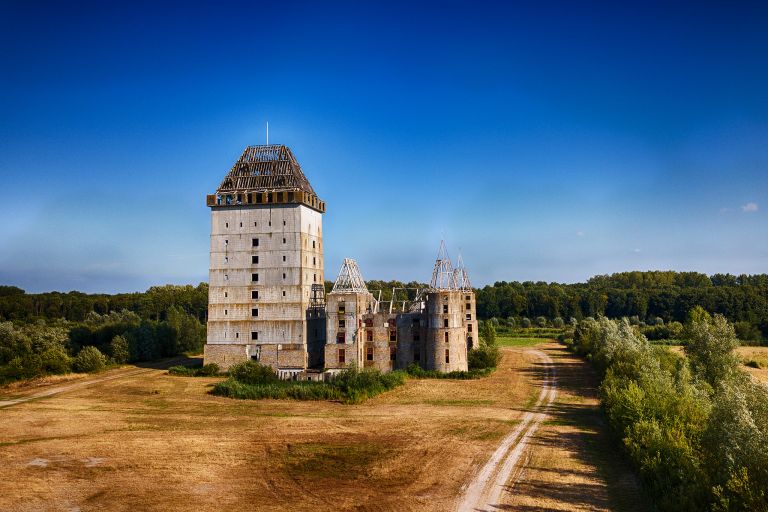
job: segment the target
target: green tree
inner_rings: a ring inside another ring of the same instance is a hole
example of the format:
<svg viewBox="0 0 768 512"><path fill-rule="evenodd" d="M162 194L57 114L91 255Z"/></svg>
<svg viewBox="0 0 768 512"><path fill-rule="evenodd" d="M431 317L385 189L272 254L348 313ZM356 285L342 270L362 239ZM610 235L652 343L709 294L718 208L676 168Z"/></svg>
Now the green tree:
<svg viewBox="0 0 768 512"><path fill-rule="evenodd" d="M689 322L686 326L685 333L687 340L685 351L694 374L698 376L715 388L720 384L739 374L739 359L733 352L739 343L732 325L721 315L717 314L712 318L700 308L694 308L689 316Z"/></svg>
<svg viewBox="0 0 768 512"><path fill-rule="evenodd" d="M115 335L110 342L110 353L113 361L118 364L124 364L129 361L130 354L128 341L123 335Z"/></svg>
<svg viewBox="0 0 768 512"><path fill-rule="evenodd" d="M74 360L73 366L76 371L83 373L96 373L104 370L106 363L106 358L96 347L88 346L82 349L77 355Z"/></svg>

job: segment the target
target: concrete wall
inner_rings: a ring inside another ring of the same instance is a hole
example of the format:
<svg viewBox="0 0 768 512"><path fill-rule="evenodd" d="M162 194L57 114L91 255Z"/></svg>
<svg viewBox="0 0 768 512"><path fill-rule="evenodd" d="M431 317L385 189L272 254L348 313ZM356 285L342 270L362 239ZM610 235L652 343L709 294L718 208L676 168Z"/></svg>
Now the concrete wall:
<svg viewBox="0 0 768 512"><path fill-rule="evenodd" d="M209 288L209 307L207 345L300 345L303 358L293 355L274 359L278 365L308 367L307 345L320 340L314 339L316 324L310 329L307 316L313 284L324 284L322 225L322 213L299 204L281 205L268 205L212 207ZM257 333L258 339L252 339L251 332ZM322 339L326 338L323 333L317 335ZM253 292L258 292L258 298L253 297ZM258 245L254 245L253 239L258 239ZM215 352L206 348L206 354ZM252 277L258 273L258 281ZM256 317L253 310L259 310Z"/></svg>

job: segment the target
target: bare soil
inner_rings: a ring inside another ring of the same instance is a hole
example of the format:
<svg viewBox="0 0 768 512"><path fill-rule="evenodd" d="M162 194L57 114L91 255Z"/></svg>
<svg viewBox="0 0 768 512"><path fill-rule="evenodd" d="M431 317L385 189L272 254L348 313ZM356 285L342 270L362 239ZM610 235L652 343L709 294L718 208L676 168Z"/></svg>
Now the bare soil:
<svg viewBox="0 0 768 512"><path fill-rule="evenodd" d="M452 510L467 484L537 399L543 379L534 354L529 348L506 348L500 368L489 377L475 381L410 380L400 388L355 406L329 402L241 401L208 395L207 391L219 378L173 377L159 369L129 367L59 386L29 389L0 390L0 400L32 398L0 409L0 510L421 510ZM534 437L511 494L505 494L503 508L527 510L637 510L634 501L638 494L633 480L608 443L597 407L590 368L555 344L537 346L552 358L558 373L558 395L551 420L544 422ZM630 496L628 500L616 499L615 494Z"/></svg>

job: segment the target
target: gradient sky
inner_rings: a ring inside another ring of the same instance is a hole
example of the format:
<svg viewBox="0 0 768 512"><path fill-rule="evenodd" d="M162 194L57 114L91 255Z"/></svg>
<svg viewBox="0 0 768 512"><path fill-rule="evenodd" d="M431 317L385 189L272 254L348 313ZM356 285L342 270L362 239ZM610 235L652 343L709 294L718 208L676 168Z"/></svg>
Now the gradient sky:
<svg viewBox="0 0 768 512"><path fill-rule="evenodd" d="M580 282L593 275L626 270L664 269L740 273L768 273L768 2L665 3L511 2L505 8L479 2L311 4L283 2L156 5L161 3L1 2L0 15L0 282L38 291L76 289L89 292L137 291L161 283L196 283L207 279L210 220L204 194L212 193L247 144L263 144L265 120L270 122L270 142L288 144L328 209L324 221L326 279L334 279L344 256L356 258L366 279L428 280L441 236L454 256L460 247L475 287L500 280Z"/></svg>

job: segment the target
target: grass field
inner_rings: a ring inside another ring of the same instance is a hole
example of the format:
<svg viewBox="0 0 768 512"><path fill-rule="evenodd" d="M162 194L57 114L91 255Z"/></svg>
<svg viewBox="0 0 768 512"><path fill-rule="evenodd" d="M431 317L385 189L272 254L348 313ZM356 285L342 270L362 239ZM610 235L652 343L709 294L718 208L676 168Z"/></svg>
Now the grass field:
<svg viewBox="0 0 768 512"><path fill-rule="evenodd" d="M499 347L529 347L544 343L553 341L545 338L525 337L521 337L501 335L497 335L496 340Z"/></svg>
<svg viewBox="0 0 768 512"><path fill-rule="evenodd" d="M359 405L287 400L242 401L213 396L207 392L220 378L170 376L160 369L138 375L102 380L94 385L0 409L0 510L286 510L452 510L467 481L517 423L543 378L535 358L526 347L504 348L501 367L487 378L468 381L417 379ZM605 439L594 390L582 380L593 379L590 367L553 343L540 346L553 358L562 390L557 402L556 419L537 434L529 462L508 501L538 510L639 510L636 503L626 506L613 495L636 496L631 478ZM16 387L14 396L32 392Z"/></svg>

